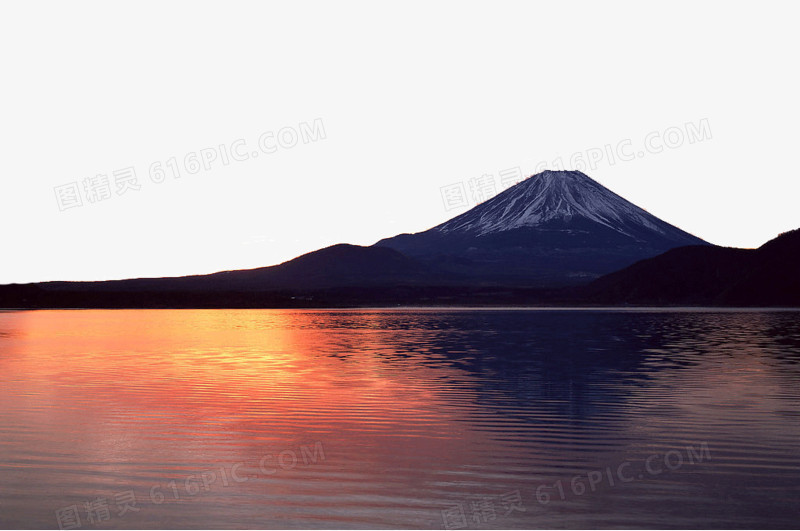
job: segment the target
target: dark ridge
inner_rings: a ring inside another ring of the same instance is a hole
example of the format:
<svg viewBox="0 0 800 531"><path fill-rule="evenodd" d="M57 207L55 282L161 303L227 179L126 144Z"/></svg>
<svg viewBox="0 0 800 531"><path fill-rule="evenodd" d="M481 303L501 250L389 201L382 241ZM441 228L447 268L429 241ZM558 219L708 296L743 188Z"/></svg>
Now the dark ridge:
<svg viewBox="0 0 800 531"><path fill-rule="evenodd" d="M594 281L583 291L586 302L597 303L650 305L775 306L800 306L800 229L784 233L756 249L740 249L711 246L692 246L675 249L654 258L645 260Z"/></svg>

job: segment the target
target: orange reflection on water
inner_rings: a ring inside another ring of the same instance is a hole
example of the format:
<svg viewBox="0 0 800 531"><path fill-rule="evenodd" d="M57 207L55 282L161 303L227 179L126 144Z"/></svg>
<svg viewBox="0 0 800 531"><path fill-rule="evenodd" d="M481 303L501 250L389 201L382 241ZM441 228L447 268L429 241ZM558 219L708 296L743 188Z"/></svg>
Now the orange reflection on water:
<svg viewBox="0 0 800 531"><path fill-rule="evenodd" d="M497 520L497 527L620 527L635 522L654 528L668 521L685 528L739 525L729 497L716 486L750 481L767 489L750 488L752 514L777 514L773 507L789 507L796 500L797 444L797 347L800 341L795 315L691 312L684 313L419 311L145 310L0 312L0 527L55 527L54 510L132 489L143 510L107 525L122 528L289 527L442 527L442 508L518 490L528 509ZM630 461L641 463L652 454L708 443L713 459L709 463L618 487L602 484L595 492L544 506L537 501L535 489ZM236 466L246 479L160 504L151 501L153 487L167 495L204 471L232 471ZM308 464L302 450L320 443L320 459ZM282 452L299 460L297 466L275 467ZM684 502L700 495L695 511ZM663 510L675 508L665 521ZM736 499L738 510L748 499Z"/></svg>
<svg viewBox="0 0 800 531"><path fill-rule="evenodd" d="M3 328L11 335L3 342L2 372L20 377L7 382L0 404L8 422L22 422L12 413L24 411L24 422L38 424L38 436L25 439L27 452L49 462L58 453L76 453L88 461L125 467L125 463L157 462L162 469L181 468L192 462L251 461L265 454L322 440L329 455L338 448L359 449L363 460L348 471L356 475L374 465L408 467L421 456L443 464L459 457L461 451L448 442L453 433L463 433L463 422L457 410L442 405L443 395L471 400L471 392L437 387L449 369L401 362L394 358L392 331L380 329L380 315L367 317L366 326L348 332L347 339L320 325L316 312L252 311L87 310L4 313ZM42 440L41 432L55 434Z"/></svg>

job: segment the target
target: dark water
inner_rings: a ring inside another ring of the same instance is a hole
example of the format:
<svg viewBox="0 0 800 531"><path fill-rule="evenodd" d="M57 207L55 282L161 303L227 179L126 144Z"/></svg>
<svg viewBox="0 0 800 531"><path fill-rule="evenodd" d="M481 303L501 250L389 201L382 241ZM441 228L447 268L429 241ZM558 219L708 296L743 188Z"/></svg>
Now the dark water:
<svg viewBox="0 0 800 531"><path fill-rule="evenodd" d="M96 529L101 528L527 528L594 527L681 528L800 527L800 312L734 311L403 310L391 311L133 311L1 312L0 319L0 527Z"/></svg>

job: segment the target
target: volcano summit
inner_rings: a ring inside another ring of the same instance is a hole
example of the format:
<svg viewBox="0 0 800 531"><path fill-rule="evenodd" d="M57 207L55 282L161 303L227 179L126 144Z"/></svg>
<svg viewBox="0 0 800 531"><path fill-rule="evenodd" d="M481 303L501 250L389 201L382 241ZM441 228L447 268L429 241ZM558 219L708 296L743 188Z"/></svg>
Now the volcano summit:
<svg viewBox="0 0 800 531"><path fill-rule="evenodd" d="M619 196L579 171L546 171L533 176L449 221L421 233L400 235L379 241L376 246L389 247L438 269L457 276L471 278L478 282L552 287L562 285L580 284L643 259L655 256L673 248L688 245L708 245L704 241L663 221Z"/></svg>

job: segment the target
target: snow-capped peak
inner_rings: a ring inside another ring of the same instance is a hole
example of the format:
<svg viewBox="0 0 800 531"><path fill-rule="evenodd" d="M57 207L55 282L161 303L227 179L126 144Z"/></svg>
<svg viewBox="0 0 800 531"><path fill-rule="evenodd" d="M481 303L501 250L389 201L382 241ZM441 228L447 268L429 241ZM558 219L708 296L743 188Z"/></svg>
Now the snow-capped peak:
<svg viewBox="0 0 800 531"><path fill-rule="evenodd" d="M438 231L444 233L461 232L481 235L526 227L537 227L547 222L558 221L568 222L580 218L598 223L624 234L630 235L628 229L632 224L666 235L672 230L678 230L614 193L579 171L545 171L534 175L463 214L437 227Z"/></svg>

